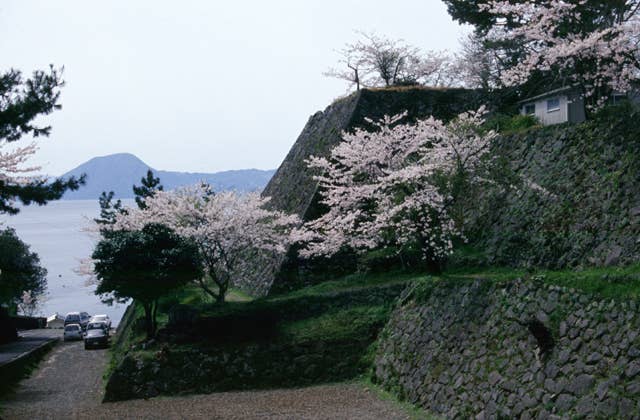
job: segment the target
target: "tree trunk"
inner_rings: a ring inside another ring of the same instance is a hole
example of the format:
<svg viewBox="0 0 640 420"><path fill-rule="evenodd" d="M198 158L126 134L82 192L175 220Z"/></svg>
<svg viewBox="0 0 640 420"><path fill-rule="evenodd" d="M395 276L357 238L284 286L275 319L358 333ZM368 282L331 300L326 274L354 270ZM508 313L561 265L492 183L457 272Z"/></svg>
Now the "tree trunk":
<svg viewBox="0 0 640 420"><path fill-rule="evenodd" d="M155 337L155 333L157 330L157 313L158 303L157 298L152 304L152 333Z"/></svg>
<svg viewBox="0 0 640 420"><path fill-rule="evenodd" d="M153 337L153 330L152 309L152 304L150 303L143 303L143 307L145 312L145 327L146 331L147 339L149 339Z"/></svg>
<svg viewBox="0 0 640 420"><path fill-rule="evenodd" d="M229 282L227 281L226 281L215 282L218 286L219 290L218 294L216 298L216 302L219 304L223 304L225 301L225 297L229 287Z"/></svg>
<svg viewBox="0 0 640 420"><path fill-rule="evenodd" d="M441 261L437 260L433 258L428 258L426 263L427 271L432 274L438 275L442 273L442 266Z"/></svg>
<svg viewBox="0 0 640 420"><path fill-rule="evenodd" d="M204 292L217 301L218 297L218 294L217 294L207 286L203 278L198 278L197 281L198 285L202 288Z"/></svg>
<svg viewBox="0 0 640 420"><path fill-rule="evenodd" d="M426 261L425 265L428 273L437 275L442 273L442 266L441 262L438 258L433 255L429 255L432 253L423 254L425 262ZM420 236L418 242L420 249L424 250L427 242L427 238Z"/></svg>

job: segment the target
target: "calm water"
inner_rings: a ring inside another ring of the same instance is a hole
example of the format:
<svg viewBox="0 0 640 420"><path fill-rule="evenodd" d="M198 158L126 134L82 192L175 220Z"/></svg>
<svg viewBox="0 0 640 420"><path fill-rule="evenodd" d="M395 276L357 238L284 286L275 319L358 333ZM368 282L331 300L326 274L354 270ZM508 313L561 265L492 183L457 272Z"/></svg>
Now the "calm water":
<svg viewBox="0 0 640 420"><path fill-rule="evenodd" d="M48 299L40 308L41 315L48 316L56 312L63 315L72 311L86 311L91 314L107 313L115 325L120 319L127 305L108 306L102 303L94 293L95 286L87 286L85 278L75 273L74 269L78 267L80 259L89 257L93 249L95 239L80 230L88 224L88 220L99 215L99 203L94 200L70 200L53 202L45 206L33 206L23 207L17 216L0 215L0 224L13 227L22 241L30 245L32 250L40 256L41 265L48 270Z"/></svg>

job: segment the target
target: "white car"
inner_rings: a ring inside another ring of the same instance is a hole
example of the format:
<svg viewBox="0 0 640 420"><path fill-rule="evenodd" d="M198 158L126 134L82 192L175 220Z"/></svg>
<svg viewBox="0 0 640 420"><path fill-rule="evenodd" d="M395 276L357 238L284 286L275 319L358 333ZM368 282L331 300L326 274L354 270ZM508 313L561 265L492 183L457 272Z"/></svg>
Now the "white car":
<svg viewBox="0 0 640 420"><path fill-rule="evenodd" d="M94 315L89 322L92 323L103 323L107 326L107 330L111 328L111 321L107 314L97 314L99 315Z"/></svg>
<svg viewBox="0 0 640 420"><path fill-rule="evenodd" d="M64 329L63 337L64 341L77 340L83 340L83 335L82 328L80 324L67 324Z"/></svg>

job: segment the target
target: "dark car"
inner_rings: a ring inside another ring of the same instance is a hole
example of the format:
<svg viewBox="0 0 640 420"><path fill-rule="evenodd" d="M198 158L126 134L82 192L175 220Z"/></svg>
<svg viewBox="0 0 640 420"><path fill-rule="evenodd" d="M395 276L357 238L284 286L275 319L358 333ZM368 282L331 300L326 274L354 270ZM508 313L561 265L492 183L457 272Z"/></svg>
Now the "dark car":
<svg viewBox="0 0 640 420"><path fill-rule="evenodd" d="M108 332L102 323L88 323L84 339L84 345L85 349L92 347L107 347L109 343L109 337Z"/></svg>
<svg viewBox="0 0 640 420"><path fill-rule="evenodd" d="M87 325L90 321L91 317L87 312L80 312L80 323L84 331L85 330L86 330Z"/></svg>
<svg viewBox="0 0 640 420"><path fill-rule="evenodd" d="M100 328L104 330L107 335L109 335L110 331L109 327L103 322L99 322L93 321L89 323L88 322L86 329L87 331Z"/></svg>
<svg viewBox="0 0 640 420"><path fill-rule="evenodd" d="M81 325L81 317L79 312L70 312L66 315L64 323L65 326L69 324L77 324Z"/></svg>

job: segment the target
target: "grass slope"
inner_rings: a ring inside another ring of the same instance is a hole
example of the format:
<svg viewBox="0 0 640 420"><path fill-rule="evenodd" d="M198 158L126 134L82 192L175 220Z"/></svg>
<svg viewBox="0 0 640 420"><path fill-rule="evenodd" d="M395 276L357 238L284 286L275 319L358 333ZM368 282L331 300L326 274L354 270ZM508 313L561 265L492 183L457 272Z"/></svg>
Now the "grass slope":
<svg viewBox="0 0 640 420"><path fill-rule="evenodd" d="M371 276L355 275L277 296L247 301L246 297L235 293L223 306L204 300L199 289L188 289L162 303L161 310L171 303L188 304L199 311L200 317L192 331L183 335L184 329L166 330L155 343L145 343L140 321L133 321L127 337L114 347L106 398L112 400L184 393L200 393L233 390L294 387L356 379L367 372L372 363L374 343L378 333L386 323L395 304L396 298L409 283L426 276L394 273ZM166 325L167 315L159 318L161 328Z"/></svg>
<svg viewBox="0 0 640 420"><path fill-rule="evenodd" d="M206 300L197 288L189 288L163 302L160 309L176 303L186 304L198 310L200 317L191 333L182 334L182 329L164 331L155 342L145 343L141 322L133 319L124 337L113 349L107 399L112 400L182 394L255 389L295 387L365 378L372 365L378 334L387 322L400 294L410 284L414 285L417 293L426 293L433 288L481 278L491 282L507 282L519 278L541 281L590 293L594 296L615 299L637 299L640 295L640 264L626 267L589 269L580 271L530 271L499 268L465 269L450 270L439 276L393 273L370 275L353 275L291 292L287 294L253 300L236 292L224 306ZM167 316L161 313L160 326L166 326ZM141 319L141 311L137 309L136 318Z"/></svg>
<svg viewBox="0 0 640 420"><path fill-rule="evenodd" d="M601 298L621 300L640 298L640 264L634 264L624 267L600 267L577 270L532 270L505 268L464 268L448 271L441 277L453 281L461 281L467 279L475 279L479 278L496 281L507 281L519 278L530 278L540 280L546 283L577 290L594 295Z"/></svg>

